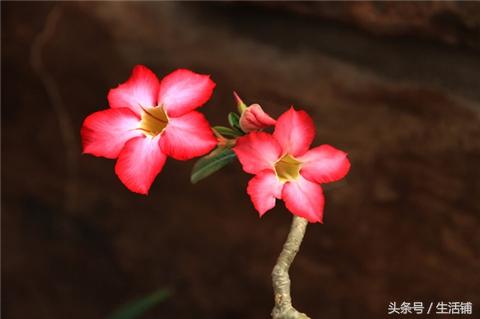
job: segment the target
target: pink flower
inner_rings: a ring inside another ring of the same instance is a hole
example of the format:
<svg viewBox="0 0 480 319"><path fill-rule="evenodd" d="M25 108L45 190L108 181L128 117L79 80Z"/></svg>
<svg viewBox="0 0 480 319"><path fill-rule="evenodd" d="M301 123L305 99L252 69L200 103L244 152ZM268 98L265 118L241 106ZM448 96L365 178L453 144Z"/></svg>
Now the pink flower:
<svg viewBox="0 0 480 319"><path fill-rule="evenodd" d="M97 156L113 159L118 158L115 167L115 172L128 189L136 193L147 194L151 185L164 166L167 156L180 160L186 160L208 153L217 143L209 124L202 114L194 110L206 102L212 94L215 84L207 75L201 75L185 69L176 70L159 81L155 74L145 66L136 65L128 81L111 90L108 95L109 109L96 112L86 118L81 129L83 152Z"/></svg>
<svg viewBox="0 0 480 319"><path fill-rule="evenodd" d="M248 183L247 192L260 216L275 206L276 199L282 199L287 207L293 214L304 218L311 222L322 222L323 215L324 199L322 188L319 184L336 181L344 177L349 170L350 164L346 153L326 144L310 149L309 148L315 136L315 128L312 120L306 112L293 110L293 107L280 116L277 121L273 135L263 132L252 132L238 139L234 150L245 172L256 175Z"/></svg>
<svg viewBox="0 0 480 319"><path fill-rule="evenodd" d="M267 127L275 125L276 120L271 117L266 113L263 110L259 104L253 104L247 107L244 103L240 98L236 92L234 92L235 100L236 98L238 108L241 113L239 124L242 130L247 133L261 130Z"/></svg>

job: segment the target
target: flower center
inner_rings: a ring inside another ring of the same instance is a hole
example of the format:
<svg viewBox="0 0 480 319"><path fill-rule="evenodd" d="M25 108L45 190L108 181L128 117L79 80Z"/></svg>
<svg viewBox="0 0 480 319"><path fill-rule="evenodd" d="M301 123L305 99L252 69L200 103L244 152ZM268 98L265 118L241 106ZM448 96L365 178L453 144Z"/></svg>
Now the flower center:
<svg viewBox="0 0 480 319"><path fill-rule="evenodd" d="M287 154L277 161L274 166L276 175L280 182L285 182L294 180L298 178L302 163L289 154Z"/></svg>
<svg viewBox="0 0 480 319"><path fill-rule="evenodd" d="M141 116L141 120L138 128L143 131L144 134L153 137L163 132L166 127L168 123L168 117L163 107L159 106L159 107L146 108L142 108L143 110Z"/></svg>

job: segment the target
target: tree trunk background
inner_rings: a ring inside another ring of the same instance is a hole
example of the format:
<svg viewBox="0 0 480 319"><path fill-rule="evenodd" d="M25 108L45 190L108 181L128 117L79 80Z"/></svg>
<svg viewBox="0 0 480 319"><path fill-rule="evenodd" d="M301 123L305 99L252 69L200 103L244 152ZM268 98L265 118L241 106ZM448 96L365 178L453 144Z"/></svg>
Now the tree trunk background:
<svg viewBox="0 0 480 319"><path fill-rule="evenodd" d="M210 102L202 109L212 124L226 124L226 113L235 109L231 92L236 89L245 102L258 102L275 117L292 104L311 113L317 126L315 145L328 143L348 152L353 166L346 180L326 187L325 223L310 226L291 272L294 305L314 318L385 318L389 301L471 301L475 312L480 304L480 93L479 4L409 3L407 8L394 3L247 3L129 3L125 2L49 3L2 3L2 305L3 318L105 318L118 306L162 287L170 287L175 293L143 318L265 319L273 306L270 273L289 228L291 217L281 203L259 220L245 192L248 178L236 163L195 186L188 182L193 161L185 163L169 160L146 198L127 191L114 174L114 161L81 154L79 131L84 117L107 106L107 91L127 79L134 64L145 64L161 76L179 67L211 74L218 85ZM59 103L52 100L30 62L31 48L54 6L59 16L43 51L43 65L58 90ZM71 125L60 127L59 109ZM76 138L65 148L66 132Z"/></svg>

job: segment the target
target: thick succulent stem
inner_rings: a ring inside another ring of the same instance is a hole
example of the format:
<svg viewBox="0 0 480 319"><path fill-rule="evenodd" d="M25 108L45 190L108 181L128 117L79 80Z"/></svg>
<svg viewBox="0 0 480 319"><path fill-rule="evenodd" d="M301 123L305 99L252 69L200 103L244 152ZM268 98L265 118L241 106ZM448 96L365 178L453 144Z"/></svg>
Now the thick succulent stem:
<svg viewBox="0 0 480 319"><path fill-rule="evenodd" d="M292 305L292 300L290 292L290 283L291 283L288 271L299 249L305 233L308 221L302 217L294 216L290 230L286 241L274 267L272 273L272 280L274 293L275 305L272 311L272 319L311 319L307 315L296 310Z"/></svg>

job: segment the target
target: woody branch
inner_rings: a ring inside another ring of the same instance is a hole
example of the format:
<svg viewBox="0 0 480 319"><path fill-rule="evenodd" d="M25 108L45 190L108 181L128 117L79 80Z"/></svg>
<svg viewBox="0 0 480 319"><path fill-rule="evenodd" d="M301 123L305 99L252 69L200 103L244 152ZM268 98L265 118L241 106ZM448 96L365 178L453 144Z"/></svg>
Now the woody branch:
<svg viewBox="0 0 480 319"><path fill-rule="evenodd" d="M274 293L275 305L272 311L272 319L310 319L307 315L296 310L292 305L292 300L290 290L291 281L288 273L290 266L299 250L302 241L305 233L308 221L302 217L294 216L292 222L291 228L286 241L274 267L272 273L272 280Z"/></svg>

